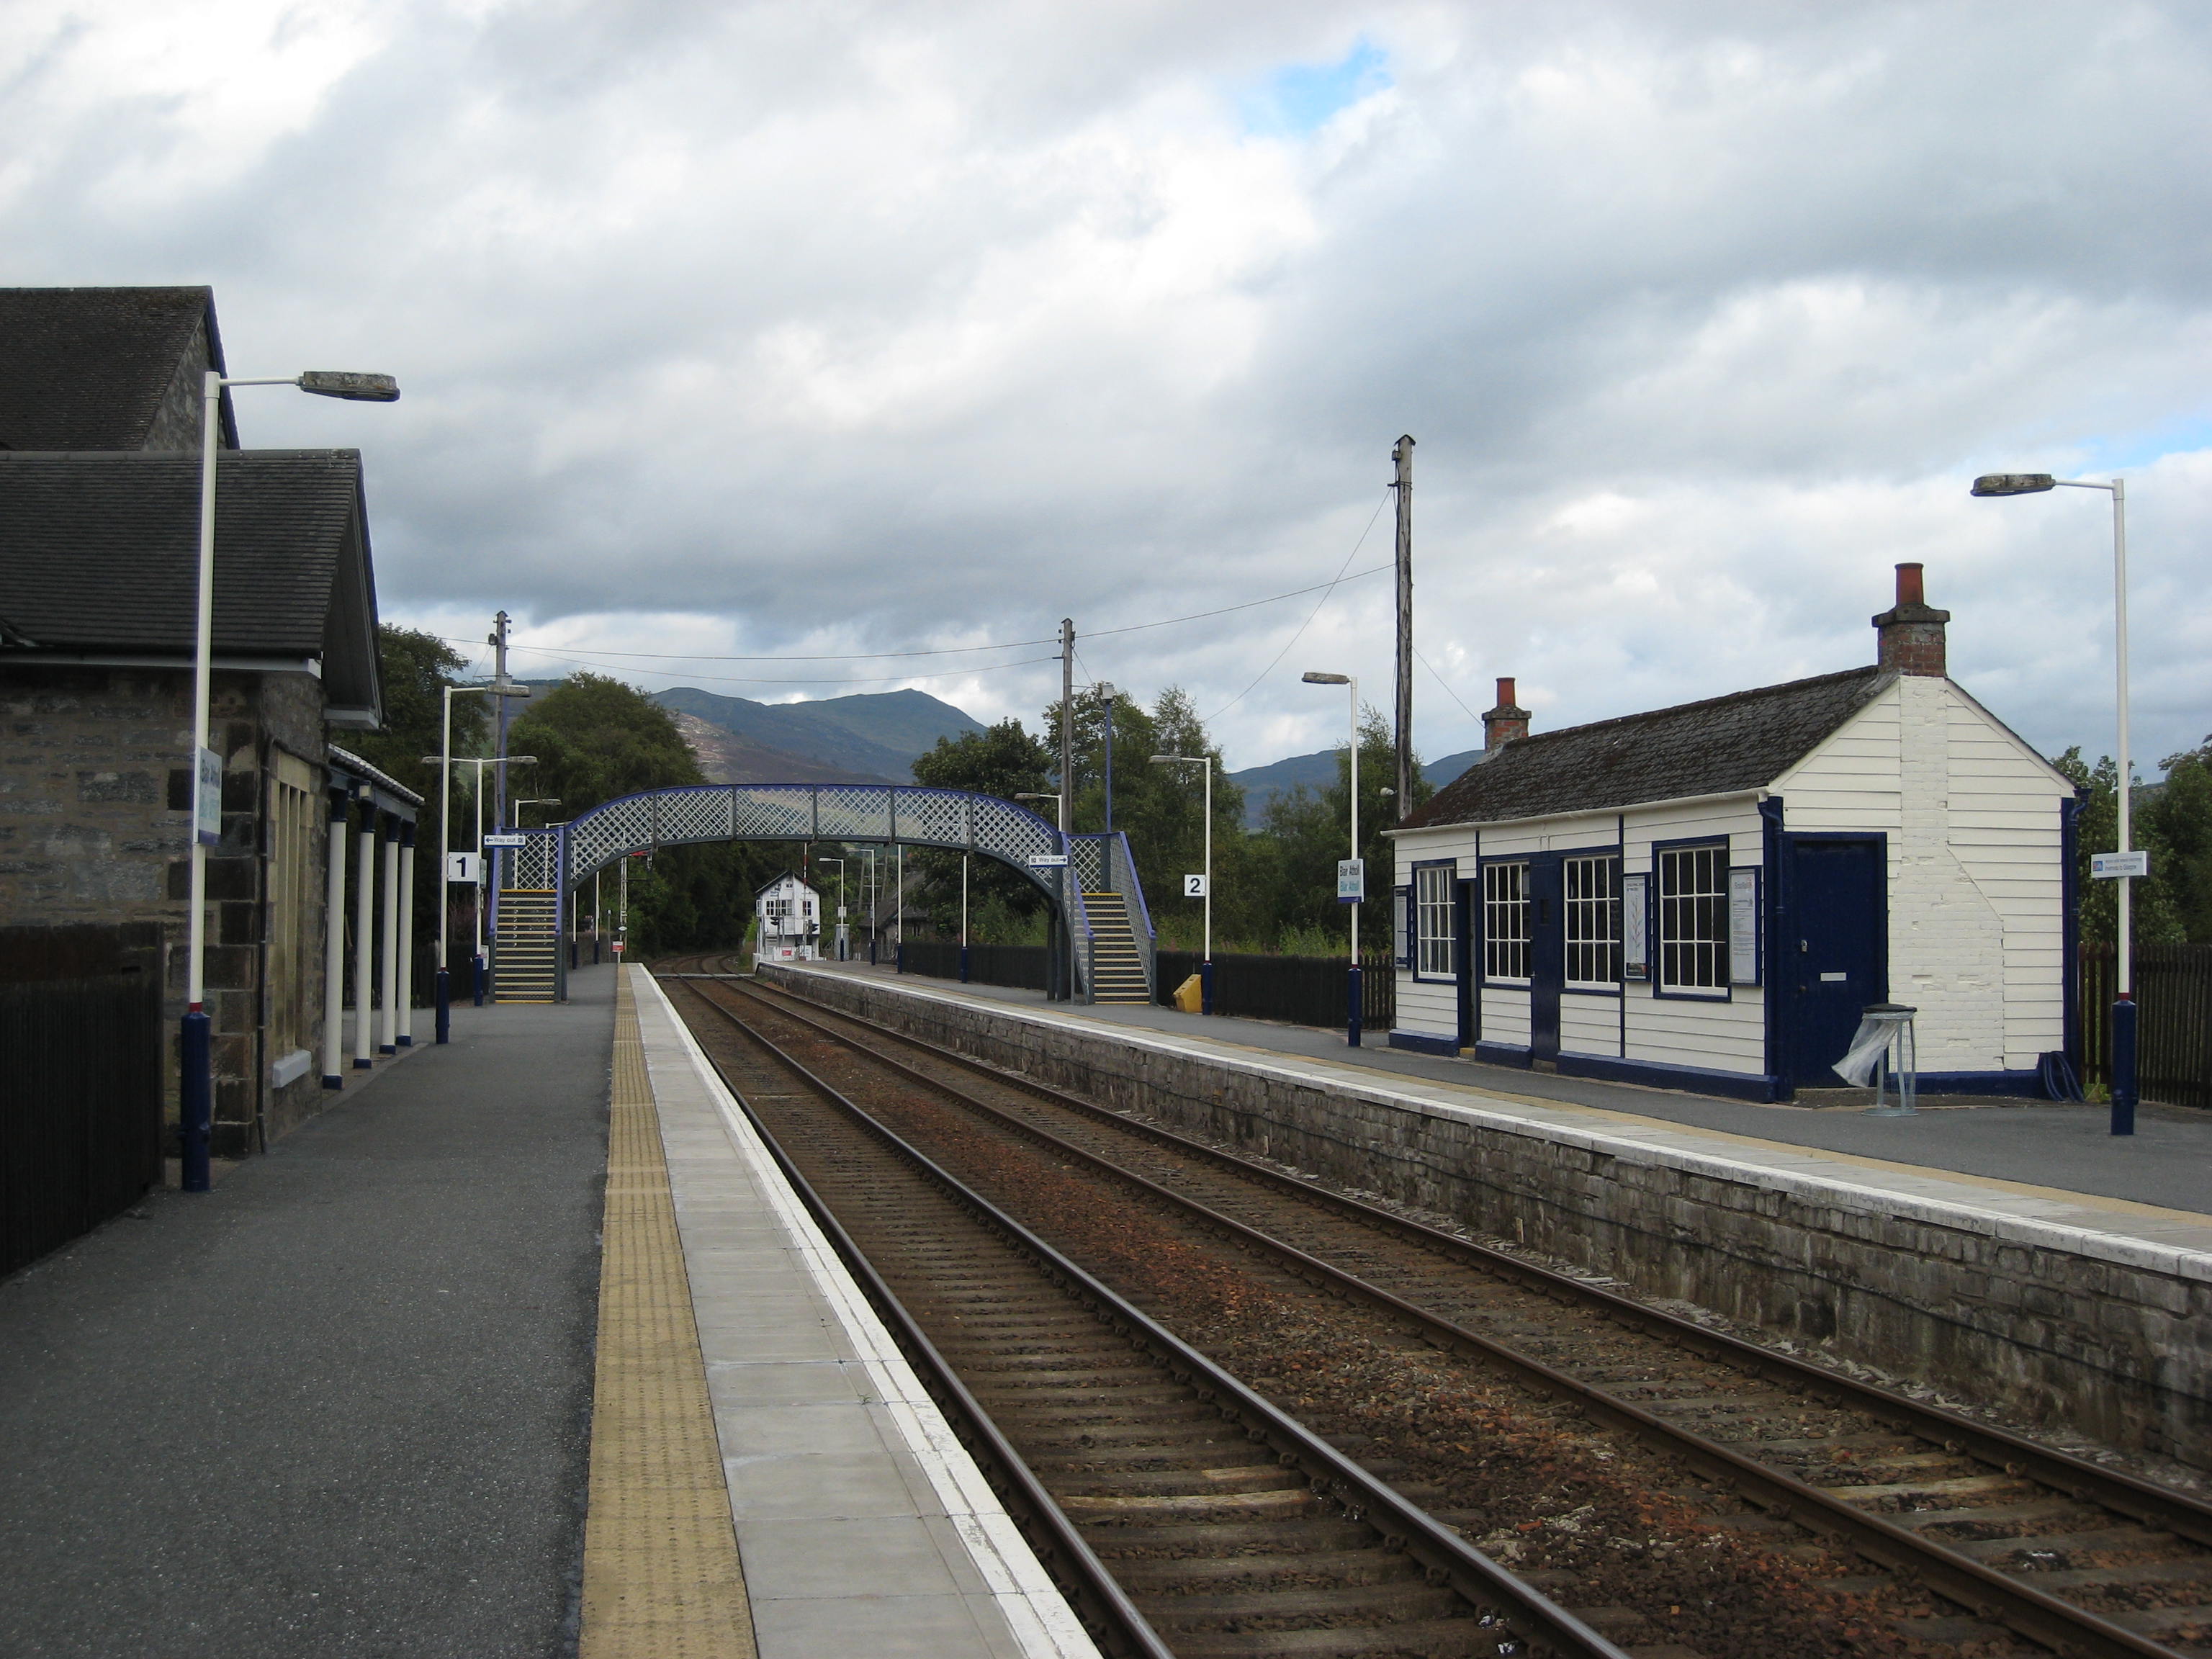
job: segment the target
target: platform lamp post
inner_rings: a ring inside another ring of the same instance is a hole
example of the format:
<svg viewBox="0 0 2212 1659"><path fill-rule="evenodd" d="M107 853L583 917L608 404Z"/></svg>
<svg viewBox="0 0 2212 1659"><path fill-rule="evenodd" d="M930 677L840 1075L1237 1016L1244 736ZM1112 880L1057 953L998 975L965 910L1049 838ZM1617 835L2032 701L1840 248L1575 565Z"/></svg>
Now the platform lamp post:
<svg viewBox="0 0 2212 1659"><path fill-rule="evenodd" d="M210 369L204 377L193 701L193 833L190 861L187 957L187 1007L180 1024L179 1108L180 1186L187 1192L206 1192L210 1187L210 1148L212 1115L211 1021L204 1007L206 848L221 842L222 761L210 747L216 511L222 394L231 386L288 385L311 393L352 401L390 403L400 396L396 380L388 375L318 371L287 377L230 377Z"/></svg>
<svg viewBox="0 0 2212 1659"><path fill-rule="evenodd" d="M1068 864L1060 866L1060 936L1068 942L1068 995L1075 995L1075 931L1068 925ZM1053 801L1060 818L1060 853L1068 853L1068 816L1076 805L1066 794L1028 794L1024 792L1015 792L1014 801ZM1056 962L1046 980L1056 980L1060 971ZM1046 991L1046 1000L1050 1000L1054 991Z"/></svg>
<svg viewBox="0 0 2212 1659"><path fill-rule="evenodd" d="M1212 830L1211 786L1214 763L1212 756L1188 757L1170 754L1151 756L1150 763L1156 765L1200 765L1203 770L1203 943L1200 971L1202 1015L1212 1015L1211 945L1212 864Z"/></svg>
<svg viewBox="0 0 2212 1659"><path fill-rule="evenodd" d="M1350 827L1350 859L1347 866L1340 867L1338 898L1350 903L1350 959L1346 1030L1348 1046L1362 1046L1363 976L1360 961L1360 905L1364 892L1364 867L1360 860L1358 767L1359 763L1358 697L1357 677L1309 670L1301 676L1304 684L1347 686L1350 703L1349 807Z"/></svg>
<svg viewBox="0 0 2212 1659"><path fill-rule="evenodd" d="M2107 483L2058 479L2048 474L1991 474L1976 477L1971 493L1978 498L2044 493L2060 487L2107 491L2112 505L2118 772L2118 845L2114 855L2092 873L2117 878L2116 988L2112 1013L2110 1133L2115 1136L2133 1135L2138 1090L2137 1010L2132 996L2131 923L2131 882L2148 872L2148 856L2131 848L2131 774L2124 482L2118 477Z"/></svg>
<svg viewBox="0 0 2212 1659"><path fill-rule="evenodd" d="M447 754L421 757L423 764L442 763L449 778L452 766L468 765L477 769L473 796L479 897L473 909L476 933L472 962L472 1000L475 1006L483 1006L484 992L482 884L484 878L483 803L484 767L536 763L535 756L509 756L503 758L450 756L450 730L447 734ZM447 924L444 915L450 883L450 841L443 822L449 806L449 789L441 796L441 858L444 864L441 878L440 972L441 987L446 963ZM499 695L527 697L528 688L516 686ZM494 691L495 686L453 688L448 690ZM447 1021L440 1021L441 1032Z"/></svg>
<svg viewBox="0 0 2212 1659"><path fill-rule="evenodd" d="M450 819L450 789L452 772L452 700L457 693L528 698L532 693L526 685L444 686L442 698L441 753L421 757L422 763L440 766L441 795L440 916L434 981L435 1042L442 1044L449 1042L451 999L448 950L451 868Z"/></svg>

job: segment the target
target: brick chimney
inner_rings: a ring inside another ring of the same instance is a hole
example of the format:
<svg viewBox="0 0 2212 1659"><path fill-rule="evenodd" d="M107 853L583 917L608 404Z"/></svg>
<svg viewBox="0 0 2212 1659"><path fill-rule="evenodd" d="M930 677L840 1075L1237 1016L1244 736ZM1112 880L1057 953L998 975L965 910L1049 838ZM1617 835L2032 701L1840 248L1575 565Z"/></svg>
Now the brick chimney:
<svg viewBox="0 0 2212 1659"><path fill-rule="evenodd" d="M1947 674L1946 625L1950 618L1949 611L1933 608L1925 604L1923 582L1923 567L1916 562L1896 565L1896 604L1892 610L1871 618L1879 637L1878 666L1905 674L1942 678Z"/></svg>
<svg viewBox="0 0 2212 1659"><path fill-rule="evenodd" d="M1494 754L1506 744L1528 735L1529 711L1516 704L1516 680L1510 677L1499 677L1497 681L1498 705L1483 715L1486 755Z"/></svg>

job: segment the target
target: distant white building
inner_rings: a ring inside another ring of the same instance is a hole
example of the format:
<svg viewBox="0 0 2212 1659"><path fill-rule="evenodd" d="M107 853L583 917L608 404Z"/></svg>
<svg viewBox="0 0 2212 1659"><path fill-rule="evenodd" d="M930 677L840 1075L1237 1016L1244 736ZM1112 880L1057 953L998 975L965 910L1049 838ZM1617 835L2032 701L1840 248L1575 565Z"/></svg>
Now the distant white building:
<svg viewBox="0 0 2212 1659"><path fill-rule="evenodd" d="M794 873L787 872L756 891L757 928L755 955L757 961L789 962L817 960L821 916L821 900L818 892Z"/></svg>
<svg viewBox="0 0 2212 1659"><path fill-rule="evenodd" d="M1799 1086L1830 1087L1864 1006L1892 999L1916 1006L1923 1087L2033 1094L2046 1057L2079 1054L2072 1024L2074 786L1946 674L1943 612L1925 605L1919 565L1899 565L1896 607L1877 618L1878 665L1535 736L1504 679L1484 757L1397 830L1397 1046L1603 1079L1776 1101Z"/></svg>

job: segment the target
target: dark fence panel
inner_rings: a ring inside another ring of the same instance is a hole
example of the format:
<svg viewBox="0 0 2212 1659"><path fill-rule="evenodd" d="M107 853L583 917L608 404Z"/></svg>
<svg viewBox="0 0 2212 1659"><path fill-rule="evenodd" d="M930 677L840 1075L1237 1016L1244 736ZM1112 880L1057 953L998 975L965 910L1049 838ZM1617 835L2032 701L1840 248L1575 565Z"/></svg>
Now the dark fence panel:
<svg viewBox="0 0 2212 1659"><path fill-rule="evenodd" d="M0 1273L12 1272L129 1206L161 1178L162 1026L156 977L143 972L0 987Z"/></svg>
<svg viewBox="0 0 2212 1659"><path fill-rule="evenodd" d="M1048 989L1048 950L1041 945L972 944L969 948L971 982L1042 991ZM902 972L957 981L959 975L960 947L957 942L910 941L902 946Z"/></svg>
<svg viewBox="0 0 2212 1659"><path fill-rule="evenodd" d="M1347 959L1248 954L1218 954L1213 957L1212 1006L1218 1015L1267 1019L1320 1027L1343 1027L1347 1015ZM1387 1031L1395 1020L1395 971L1388 953L1374 953L1363 959L1363 1025L1379 1033ZM1200 969L1200 953L1162 951L1158 955L1158 1001L1170 1004L1176 988Z"/></svg>
<svg viewBox="0 0 2212 1659"><path fill-rule="evenodd" d="M2212 1109L2212 944L2137 945L2134 952L2134 995L2138 1006L2138 1089L2145 1101ZM2110 1085L2111 1011L2117 983L2116 951L2109 943L2083 945L2080 983L2084 1079Z"/></svg>

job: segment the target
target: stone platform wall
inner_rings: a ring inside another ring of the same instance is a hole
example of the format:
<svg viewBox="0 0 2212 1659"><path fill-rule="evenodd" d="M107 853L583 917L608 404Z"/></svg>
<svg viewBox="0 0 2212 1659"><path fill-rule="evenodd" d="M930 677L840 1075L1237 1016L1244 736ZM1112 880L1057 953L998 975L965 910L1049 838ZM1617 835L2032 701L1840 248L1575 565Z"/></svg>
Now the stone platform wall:
<svg viewBox="0 0 2212 1659"><path fill-rule="evenodd" d="M1047 1083L1258 1152L1346 1185L1384 1194L1624 1280L1649 1295L1681 1299L1802 1342L2103 1441L2212 1468L2212 1257L2118 1237L1760 1170L1396 1093L1388 1087L1322 1082L1261 1058L1224 1060L1144 1032L1108 1032L1026 1017L1021 1010L917 994L891 982L763 964L760 976L798 994Z"/></svg>

